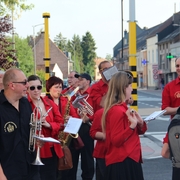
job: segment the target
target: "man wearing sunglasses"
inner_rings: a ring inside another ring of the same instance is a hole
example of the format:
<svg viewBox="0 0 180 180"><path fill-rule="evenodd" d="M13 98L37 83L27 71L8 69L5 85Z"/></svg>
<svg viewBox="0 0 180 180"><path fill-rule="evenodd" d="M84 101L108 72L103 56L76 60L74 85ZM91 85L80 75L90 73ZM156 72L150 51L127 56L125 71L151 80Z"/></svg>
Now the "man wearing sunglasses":
<svg viewBox="0 0 180 180"><path fill-rule="evenodd" d="M30 126L29 126L32 110L27 98L24 97L26 94L28 86L27 80L25 74L21 70L16 68L13 68L6 71L3 78L3 82L4 90L1 91L0 96L0 111L1 109L0 118L0 179L3 180L35 180L40 180L38 169L38 166L31 165L35 158L35 153L29 152L29 142Z"/></svg>

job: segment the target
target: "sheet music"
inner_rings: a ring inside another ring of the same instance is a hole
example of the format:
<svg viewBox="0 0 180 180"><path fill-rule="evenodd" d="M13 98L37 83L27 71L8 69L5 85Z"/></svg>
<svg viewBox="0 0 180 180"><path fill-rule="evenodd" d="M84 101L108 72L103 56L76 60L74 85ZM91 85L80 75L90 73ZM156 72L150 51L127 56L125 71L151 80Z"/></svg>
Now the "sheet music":
<svg viewBox="0 0 180 180"><path fill-rule="evenodd" d="M42 141L48 142L59 143L59 144L61 143L57 140L53 138L49 137L43 137L33 136L33 137L38 139Z"/></svg>
<svg viewBox="0 0 180 180"><path fill-rule="evenodd" d="M112 76L118 72L118 70L116 66L113 66L107 69L108 70L103 71L103 74L107 81L110 80Z"/></svg>
<svg viewBox="0 0 180 180"><path fill-rule="evenodd" d="M151 114L144 119L144 121L149 121L154 120L165 113L167 111L165 110L159 110L161 111L156 111Z"/></svg>
<svg viewBox="0 0 180 180"><path fill-rule="evenodd" d="M82 123L82 119L70 117L68 121L64 130L64 132L73 134L77 134L79 130Z"/></svg>

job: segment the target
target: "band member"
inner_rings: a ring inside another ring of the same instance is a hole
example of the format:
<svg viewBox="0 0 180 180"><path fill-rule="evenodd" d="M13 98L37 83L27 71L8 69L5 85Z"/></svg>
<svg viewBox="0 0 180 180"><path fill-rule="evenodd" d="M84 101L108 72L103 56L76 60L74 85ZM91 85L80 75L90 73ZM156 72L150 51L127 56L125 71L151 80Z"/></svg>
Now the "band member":
<svg viewBox="0 0 180 180"><path fill-rule="evenodd" d="M49 94L44 98L48 98L52 100L56 103L58 107L60 112L62 115L66 124L70 116L79 118L79 117L76 112L76 111L70 102L70 104L68 104L68 98L62 95L62 93L63 81L59 78L55 76L53 76L49 78L46 83L46 89ZM58 180L70 180L69 176L71 175L70 171L68 170L58 171ZM74 139L73 139L69 146L70 150L73 148L74 144Z"/></svg>
<svg viewBox="0 0 180 180"><path fill-rule="evenodd" d="M92 156L93 151L94 147L94 142L89 133L90 127L89 123L88 123L90 119L89 118L85 113L80 111L79 113L84 123L82 123L82 124L79 131L79 135L81 138L85 146L78 150L77 149L73 149L74 151L72 152L73 156L73 162L76 162L73 164L72 175L72 179L70 180L76 180L77 171L79 158L79 155L81 155L81 168L82 172L81 176L83 180L92 180L94 175L94 160ZM75 77L78 78L79 82L78 84L79 88L79 92L77 92L81 95L83 95L87 94L88 95L86 98L88 99L86 99L89 104L92 104L88 101L89 99L90 86L91 82L91 77L90 75L86 73L81 73L83 74L75 74Z"/></svg>
<svg viewBox="0 0 180 180"><path fill-rule="evenodd" d="M5 72L4 76L3 81L4 90L1 91L0 96L0 111L1 109L0 118L0 179L3 180L40 180L38 169L38 166L31 165L35 158L36 153L29 152L29 143L30 125L29 125L32 113L32 109L26 97L24 97L26 94L28 86L27 79L24 73L19 69L15 68L11 68Z"/></svg>
<svg viewBox="0 0 180 180"><path fill-rule="evenodd" d="M106 133L106 142L105 140L106 146L105 157L106 167L105 180L111 180L143 180L143 174L141 164L142 160L141 153L141 148L139 134L143 134L147 129L146 124L135 110L132 114L132 112L127 106L126 101L131 97L132 87L132 79L127 73L122 71L123 72L119 72L112 76L111 81L110 79L109 87L105 101L105 105L103 114L102 119L102 128L104 133Z"/></svg>
<svg viewBox="0 0 180 180"><path fill-rule="evenodd" d="M101 75L101 79L96 83L91 86L90 97L92 100L92 102L94 113L99 109L102 108L102 103L103 105L106 95L106 94L108 90L108 82L110 82L106 80L103 74L103 71L106 70L112 66L110 62L108 61L102 61L99 65L98 67L100 75Z"/></svg>
<svg viewBox="0 0 180 180"><path fill-rule="evenodd" d="M105 133L102 132L101 120L103 112L103 108L102 108L98 110L97 110L94 115L93 118L93 122L90 131L90 136L97 141L95 145L93 153L93 157L96 158L96 180L105 180L105 171L106 167L105 162L105 149L106 151L105 142Z"/></svg>
<svg viewBox="0 0 180 180"><path fill-rule="evenodd" d="M39 77L35 75L32 75L28 77L29 88L28 89L28 99L30 103L33 111L35 107L39 107L42 109L42 113L43 117L46 113L46 115L42 120L42 134L46 137L51 137L55 139L58 139L58 134L60 130L60 127L64 127L62 125L64 124L63 119L56 104L51 100L49 99L44 99L39 95L41 95L42 87L42 82ZM57 176L58 157L59 158L63 156L63 153L60 144L48 142L47 141L41 149L40 154L40 155L42 163L44 163L44 166L40 166L40 172L41 180L56 180ZM48 113L47 115L47 112L50 108L52 108Z"/></svg>

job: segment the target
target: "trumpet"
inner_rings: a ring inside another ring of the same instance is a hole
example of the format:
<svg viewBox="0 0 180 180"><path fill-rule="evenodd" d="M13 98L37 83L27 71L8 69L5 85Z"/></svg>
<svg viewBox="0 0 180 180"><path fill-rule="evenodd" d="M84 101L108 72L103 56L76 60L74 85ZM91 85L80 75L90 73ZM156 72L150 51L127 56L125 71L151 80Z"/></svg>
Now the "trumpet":
<svg viewBox="0 0 180 180"><path fill-rule="evenodd" d="M29 149L32 153L33 152L35 151L36 139L37 138L41 136L42 126L42 120L43 116L42 114L42 110L40 106L36 106L38 107L35 107L32 114L31 113L30 127L29 144ZM35 160L32 164L33 165L45 165L41 162L40 155L40 148L38 145L37 150L37 152ZM38 117L39 115L39 119Z"/></svg>

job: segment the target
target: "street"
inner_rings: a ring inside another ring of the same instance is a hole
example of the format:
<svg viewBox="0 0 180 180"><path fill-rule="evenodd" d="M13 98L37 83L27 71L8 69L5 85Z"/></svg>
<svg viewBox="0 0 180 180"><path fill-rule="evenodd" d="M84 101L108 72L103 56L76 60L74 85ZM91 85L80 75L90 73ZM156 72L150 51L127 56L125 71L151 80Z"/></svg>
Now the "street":
<svg viewBox="0 0 180 180"><path fill-rule="evenodd" d="M165 159L161 157L161 153L162 143L164 137L166 133L169 122L169 116L161 116L157 119L149 122L148 125L148 129L146 133L144 135L140 136L142 151L143 161L142 168L143 166L144 178L146 180L171 180L171 175L172 171L171 162L169 159ZM161 106L161 102L162 92L161 90L138 90L138 111L143 118L144 118L152 113L152 112L160 110ZM80 161L78 171L77 180L81 180L81 176ZM95 177L92 179L95 180Z"/></svg>

